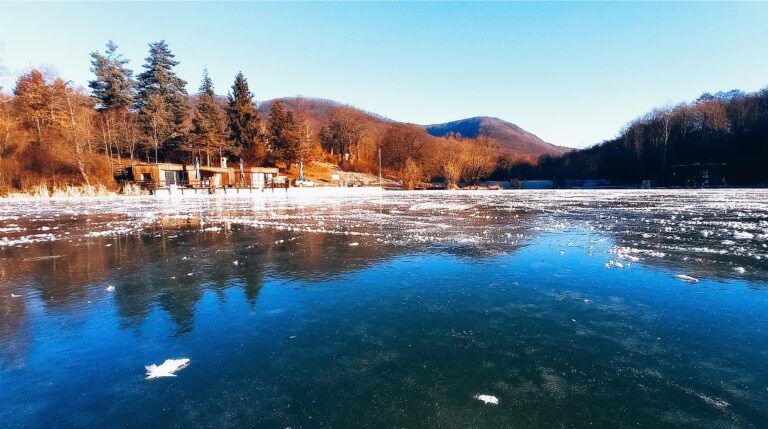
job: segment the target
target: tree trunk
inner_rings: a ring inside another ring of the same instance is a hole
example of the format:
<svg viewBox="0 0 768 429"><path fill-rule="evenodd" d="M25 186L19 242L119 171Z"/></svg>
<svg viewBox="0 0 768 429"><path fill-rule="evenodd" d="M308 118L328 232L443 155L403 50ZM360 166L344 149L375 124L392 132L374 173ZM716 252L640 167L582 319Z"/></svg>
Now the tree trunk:
<svg viewBox="0 0 768 429"><path fill-rule="evenodd" d="M42 143L42 137L40 119L38 118L36 118L36 123L37 137L37 143L40 144Z"/></svg>
<svg viewBox="0 0 768 429"><path fill-rule="evenodd" d="M70 119L70 123L71 129L70 133L76 154L78 168L88 188L91 188L90 182L85 169L85 165L83 159L82 148L77 133L77 127L74 112L69 95L69 92L65 89L66 100L67 102Z"/></svg>

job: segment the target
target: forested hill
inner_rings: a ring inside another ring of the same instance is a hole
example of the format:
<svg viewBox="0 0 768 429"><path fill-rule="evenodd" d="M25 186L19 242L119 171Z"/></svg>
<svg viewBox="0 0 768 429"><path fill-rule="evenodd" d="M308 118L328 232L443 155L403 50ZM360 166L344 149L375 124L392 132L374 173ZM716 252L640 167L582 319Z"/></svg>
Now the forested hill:
<svg viewBox="0 0 768 429"><path fill-rule="evenodd" d="M649 180L658 185L687 185L693 175L717 175L717 183L710 184L745 185L768 184L768 88L754 93L746 93L736 90L712 94L706 93L693 102L653 110L631 122L621 130L619 136L586 149L570 152L560 157L544 157L536 167L514 166L501 174L512 177L522 176L564 180L571 179L605 179L628 184Z"/></svg>
<svg viewBox="0 0 768 429"><path fill-rule="evenodd" d="M572 149L551 144L544 141L537 136L512 123L493 117L474 117L441 124L435 124L426 126L427 131L432 135L440 137L453 133L470 138L474 138L480 135L486 135L496 140L501 150L520 158L537 159L543 155L562 155Z"/></svg>
<svg viewBox="0 0 768 429"><path fill-rule="evenodd" d="M495 140L501 153L508 155L515 159L524 159L535 163L541 155L561 155L573 149L550 144L544 141L537 136L512 123L493 117L473 117L441 124L426 125L422 127L431 135L437 137L442 137L453 135L474 139L480 136L486 136ZM287 97L259 103L259 114L263 117L268 117L271 105L278 100L289 110L302 113L304 117L308 118L314 123L319 125L328 122L336 109L342 108L358 111L358 120L366 122L368 126L374 128L396 123L397 122L375 113L359 109L337 101L327 99L298 97Z"/></svg>

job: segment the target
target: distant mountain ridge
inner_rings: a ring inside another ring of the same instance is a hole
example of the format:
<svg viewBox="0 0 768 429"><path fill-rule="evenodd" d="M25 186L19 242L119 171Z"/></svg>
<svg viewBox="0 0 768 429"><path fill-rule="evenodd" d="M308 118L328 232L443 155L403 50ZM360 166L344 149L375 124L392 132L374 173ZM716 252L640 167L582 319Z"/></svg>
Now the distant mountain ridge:
<svg viewBox="0 0 768 429"><path fill-rule="evenodd" d="M554 145L544 141L534 134L514 124L495 117L479 116L441 124L425 125L417 125L423 128L431 135L437 137L442 137L450 133L455 133L468 138L474 138L480 135L486 135L496 140L503 152L535 161L542 155L548 155L559 156L573 149ZM274 101L280 101L286 109L297 111L302 111L315 126L328 122L335 108L348 108L356 110L366 115L369 125L376 127L384 127L389 124L398 122L372 112L357 108L353 106L329 99L301 97L286 97L258 102L258 110L261 118L267 118L271 107Z"/></svg>
<svg viewBox="0 0 768 429"><path fill-rule="evenodd" d="M571 148L559 146L546 142L532 133L514 124L495 117L480 116L439 124L424 126L431 135L441 137L451 133L456 133L469 138L474 138L480 135L485 135L496 140L502 150L520 156L537 158L542 155L553 155L557 156L569 152Z"/></svg>

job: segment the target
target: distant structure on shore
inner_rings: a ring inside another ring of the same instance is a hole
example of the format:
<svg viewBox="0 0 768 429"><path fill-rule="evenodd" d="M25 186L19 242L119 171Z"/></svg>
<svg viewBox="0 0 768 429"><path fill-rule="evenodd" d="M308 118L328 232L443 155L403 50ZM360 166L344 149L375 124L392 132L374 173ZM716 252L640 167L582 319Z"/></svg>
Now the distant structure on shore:
<svg viewBox="0 0 768 429"><path fill-rule="evenodd" d="M220 167L202 166L198 164L154 163L140 163L128 166L116 176L119 182L132 182L151 192L161 189L173 187L180 188L211 190L231 188L263 189L272 188L283 188L288 186L288 179L284 176L279 176L279 168L269 167L242 166L234 167L227 167L225 158Z"/></svg>

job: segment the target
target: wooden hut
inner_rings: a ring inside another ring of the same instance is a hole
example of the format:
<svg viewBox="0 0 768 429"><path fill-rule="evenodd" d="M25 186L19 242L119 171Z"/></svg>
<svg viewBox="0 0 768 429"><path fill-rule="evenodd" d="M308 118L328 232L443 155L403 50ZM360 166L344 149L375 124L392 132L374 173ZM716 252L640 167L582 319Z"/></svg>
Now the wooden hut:
<svg viewBox="0 0 768 429"><path fill-rule="evenodd" d="M233 186L236 182L233 181L230 173L230 169L221 167L203 166L200 167L200 175L201 177L199 181L195 180L194 166L191 166L191 175L192 179L189 183L193 186L217 188L224 187Z"/></svg>
<svg viewBox="0 0 768 429"><path fill-rule="evenodd" d="M268 188L272 186L272 182L279 174L279 169L271 167L244 167L245 183L242 184L243 187L258 189ZM234 179L233 183L240 184L241 180L239 167L230 168L234 176L233 179Z"/></svg>
<svg viewBox="0 0 768 429"><path fill-rule="evenodd" d="M187 172L182 164L165 163L140 163L134 164L131 168L131 176L134 182L139 183L145 186L158 187L165 187L171 185L182 185L187 183L188 177Z"/></svg>

